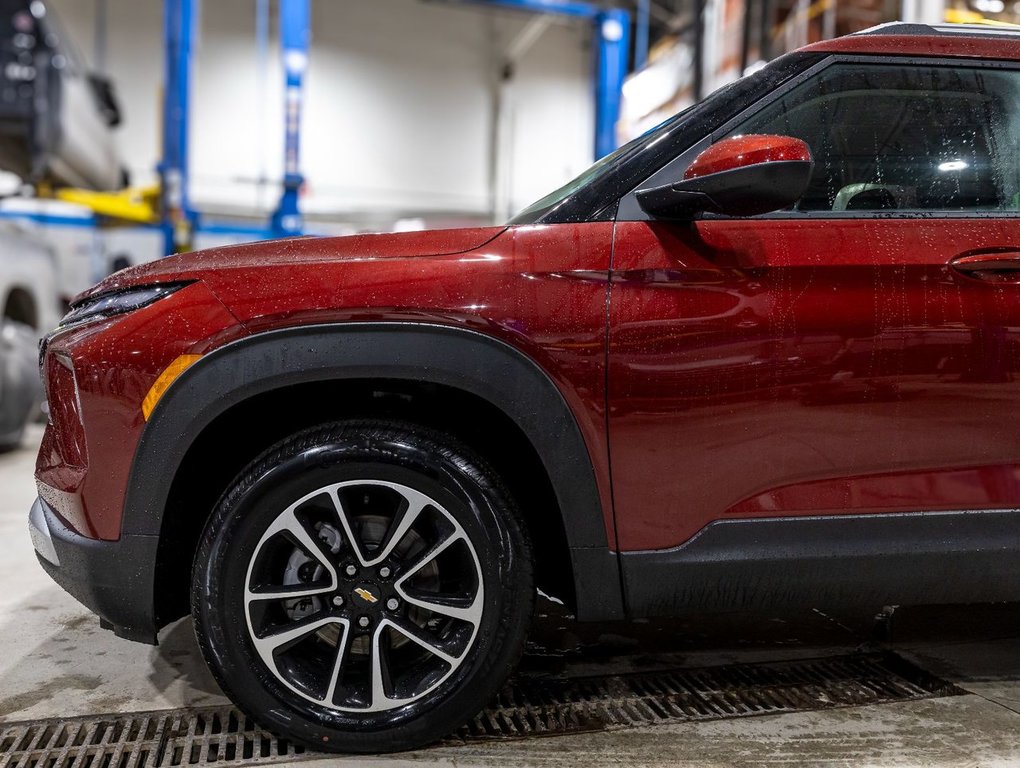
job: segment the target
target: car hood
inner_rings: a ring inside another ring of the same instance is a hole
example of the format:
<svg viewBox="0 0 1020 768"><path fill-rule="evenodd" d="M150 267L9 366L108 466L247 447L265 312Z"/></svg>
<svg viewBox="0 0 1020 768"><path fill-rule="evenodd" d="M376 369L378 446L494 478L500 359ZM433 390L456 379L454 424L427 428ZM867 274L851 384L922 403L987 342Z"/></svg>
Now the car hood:
<svg viewBox="0 0 1020 768"><path fill-rule="evenodd" d="M211 271L240 270L321 262L368 261L385 259L452 255L476 249L498 236L507 227L499 226L336 237L303 237L255 242L214 248L172 256L123 270L110 276L76 298L77 302L99 294L135 286L175 281L201 279Z"/></svg>

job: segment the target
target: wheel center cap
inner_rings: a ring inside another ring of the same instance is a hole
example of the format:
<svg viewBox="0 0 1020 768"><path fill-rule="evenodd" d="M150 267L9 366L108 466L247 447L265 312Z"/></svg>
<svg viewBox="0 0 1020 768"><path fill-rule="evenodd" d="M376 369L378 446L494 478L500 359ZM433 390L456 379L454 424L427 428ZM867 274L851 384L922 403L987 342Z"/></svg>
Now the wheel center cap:
<svg viewBox="0 0 1020 768"><path fill-rule="evenodd" d="M352 599L355 604L367 608L374 607L379 601L381 594L376 586L365 584L361 584L354 589Z"/></svg>

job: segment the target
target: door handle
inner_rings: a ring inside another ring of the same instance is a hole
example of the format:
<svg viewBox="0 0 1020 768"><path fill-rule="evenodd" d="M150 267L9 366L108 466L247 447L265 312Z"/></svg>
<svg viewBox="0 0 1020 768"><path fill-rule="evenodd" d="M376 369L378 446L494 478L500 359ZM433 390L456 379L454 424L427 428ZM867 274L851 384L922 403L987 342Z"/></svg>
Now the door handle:
<svg viewBox="0 0 1020 768"><path fill-rule="evenodd" d="M949 264L954 269L973 278L997 281L1020 281L1020 250L999 250L965 254L952 259Z"/></svg>

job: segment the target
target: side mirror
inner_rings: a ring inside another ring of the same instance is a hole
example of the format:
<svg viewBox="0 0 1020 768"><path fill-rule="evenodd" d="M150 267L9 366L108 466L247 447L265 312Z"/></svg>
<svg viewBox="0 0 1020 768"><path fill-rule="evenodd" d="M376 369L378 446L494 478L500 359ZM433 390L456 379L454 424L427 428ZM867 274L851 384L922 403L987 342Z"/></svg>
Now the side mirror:
<svg viewBox="0 0 1020 768"><path fill-rule="evenodd" d="M770 135L745 135L724 139L711 146L698 156L687 170L682 181L638 191L636 197L643 210L658 219L691 220L704 211L734 216L751 216L783 209L793 204L802 196L810 181L813 163L809 147L804 141L793 137Z"/></svg>

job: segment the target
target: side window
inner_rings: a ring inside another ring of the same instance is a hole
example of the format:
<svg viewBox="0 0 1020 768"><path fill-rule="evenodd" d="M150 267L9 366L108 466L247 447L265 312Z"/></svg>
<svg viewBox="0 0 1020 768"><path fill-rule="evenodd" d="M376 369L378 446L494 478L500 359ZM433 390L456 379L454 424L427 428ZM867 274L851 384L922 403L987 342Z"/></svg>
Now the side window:
<svg viewBox="0 0 1020 768"><path fill-rule="evenodd" d="M798 211L1020 211L1020 72L979 68L870 64L834 64L739 125L731 134L778 134L798 137L810 145L815 165L810 187L794 209Z"/></svg>

